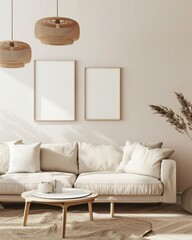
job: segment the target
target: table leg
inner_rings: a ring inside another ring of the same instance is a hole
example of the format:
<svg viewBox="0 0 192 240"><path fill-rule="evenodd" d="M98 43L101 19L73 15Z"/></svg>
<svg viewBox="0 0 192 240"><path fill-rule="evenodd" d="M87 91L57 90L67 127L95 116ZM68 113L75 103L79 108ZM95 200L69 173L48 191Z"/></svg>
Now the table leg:
<svg viewBox="0 0 192 240"><path fill-rule="evenodd" d="M92 206L92 202L88 202L88 206L89 212L90 221L93 221L93 217Z"/></svg>
<svg viewBox="0 0 192 240"><path fill-rule="evenodd" d="M63 221L62 236L64 239L65 237L66 225L67 211L68 205L67 207L64 203L63 207L62 212L63 217L62 215Z"/></svg>
<svg viewBox="0 0 192 240"><path fill-rule="evenodd" d="M114 216L114 202L111 202L110 205L110 212L112 219Z"/></svg>
<svg viewBox="0 0 192 240"><path fill-rule="evenodd" d="M25 204L24 214L23 221L23 226L26 226L28 214L29 214L30 204L31 203L26 201Z"/></svg>

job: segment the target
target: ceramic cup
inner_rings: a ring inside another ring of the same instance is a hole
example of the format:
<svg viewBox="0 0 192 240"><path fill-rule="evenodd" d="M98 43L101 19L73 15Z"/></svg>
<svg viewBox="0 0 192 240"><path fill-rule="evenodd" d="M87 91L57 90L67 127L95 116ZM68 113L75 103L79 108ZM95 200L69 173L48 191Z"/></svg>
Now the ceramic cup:
<svg viewBox="0 0 192 240"><path fill-rule="evenodd" d="M39 191L43 193L50 193L54 191L55 185L54 187L53 183L49 182L41 182L39 185Z"/></svg>
<svg viewBox="0 0 192 240"><path fill-rule="evenodd" d="M59 193L63 192L62 191L63 184L62 183L60 180L57 180L55 184L55 187L54 192Z"/></svg>

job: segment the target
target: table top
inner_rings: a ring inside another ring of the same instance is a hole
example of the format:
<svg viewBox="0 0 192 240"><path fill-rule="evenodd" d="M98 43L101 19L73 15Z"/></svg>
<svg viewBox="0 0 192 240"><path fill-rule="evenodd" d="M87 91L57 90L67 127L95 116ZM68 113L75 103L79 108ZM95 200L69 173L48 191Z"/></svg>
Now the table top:
<svg viewBox="0 0 192 240"><path fill-rule="evenodd" d="M32 192L31 195L37 197L49 199L67 199L80 198L88 196L92 194L92 192L90 190L77 188L62 188L62 190L58 192L44 193L39 190L39 189L35 191Z"/></svg>
<svg viewBox="0 0 192 240"><path fill-rule="evenodd" d="M53 198L48 198L33 196L33 194L36 195L35 193L39 192L37 191L39 190L30 190L32 191L23 192L21 195L21 197L25 199L27 201L41 203L39 202L56 203L70 203L68 202L73 203L80 203L82 202L94 200L98 195L97 193L90 193L89 195L85 196L78 197L74 198L70 197L71 198L64 197L66 198L61 198L61 196L60 195L59 199L55 197ZM70 191L68 190L74 191L73 188L67 188L68 192ZM52 196L57 195L57 193L52 193ZM82 192L87 190L82 189ZM79 188L78 190L80 190ZM48 195L47 193L46 195Z"/></svg>

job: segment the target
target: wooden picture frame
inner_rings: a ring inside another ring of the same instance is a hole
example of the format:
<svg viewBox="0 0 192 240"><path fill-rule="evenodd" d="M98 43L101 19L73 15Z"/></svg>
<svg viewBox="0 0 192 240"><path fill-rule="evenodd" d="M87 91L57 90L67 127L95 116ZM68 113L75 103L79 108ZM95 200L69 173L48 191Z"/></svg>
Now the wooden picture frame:
<svg viewBox="0 0 192 240"><path fill-rule="evenodd" d="M34 63L34 121L39 122L56 122L71 121L75 121L76 116L75 103L75 69L76 61L69 61L35 60Z"/></svg>
<svg viewBox="0 0 192 240"><path fill-rule="evenodd" d="M116 121L121 120L121 68L115 67L113 68L85 68L85 90L84 88L85 94L85 113L84 118L88 121Z"/></svg>

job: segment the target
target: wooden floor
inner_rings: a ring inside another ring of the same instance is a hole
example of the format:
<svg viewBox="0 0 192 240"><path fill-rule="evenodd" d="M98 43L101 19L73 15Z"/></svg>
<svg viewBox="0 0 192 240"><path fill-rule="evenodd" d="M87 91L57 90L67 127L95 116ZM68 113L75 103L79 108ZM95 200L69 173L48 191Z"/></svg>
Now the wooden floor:
<svg viewBox="0 0 192 240"><path fill-rule="evenodd" d="M155 240L192 240L192 214L185 212L182 208L180 203L175 204L160 204L162 205L154 204L115 204L115 217L118 218L123 218L121 217L127 218L142 219L148 221L152 224L152 231L150 234L146 235L146 239ZM93 211L99 214L109 214L109 204L98 204L93 204ZM80 206L76 206L69 208L69 211L87 211L87 205L82 205ZM5 208L23 208L23 205L19 204L15 205L5 205ZM33 208L38 208L38 205L34 205ZM40 207L42 208L42 204Z"/></svg>
<svg viewBox="0 0 192 240"><path fill-rule="evenodd" d="M119 203L116 207L116 217L120 217L125 216L123 217L137 218L142 219L148 221L152 224L152 232L146 236L147 239L154 240L192 240L192 214L185 212L182 208L180 204L171 204L151 205L140 205L134 204L130 205L126 204L120 206Z"/></svg>

